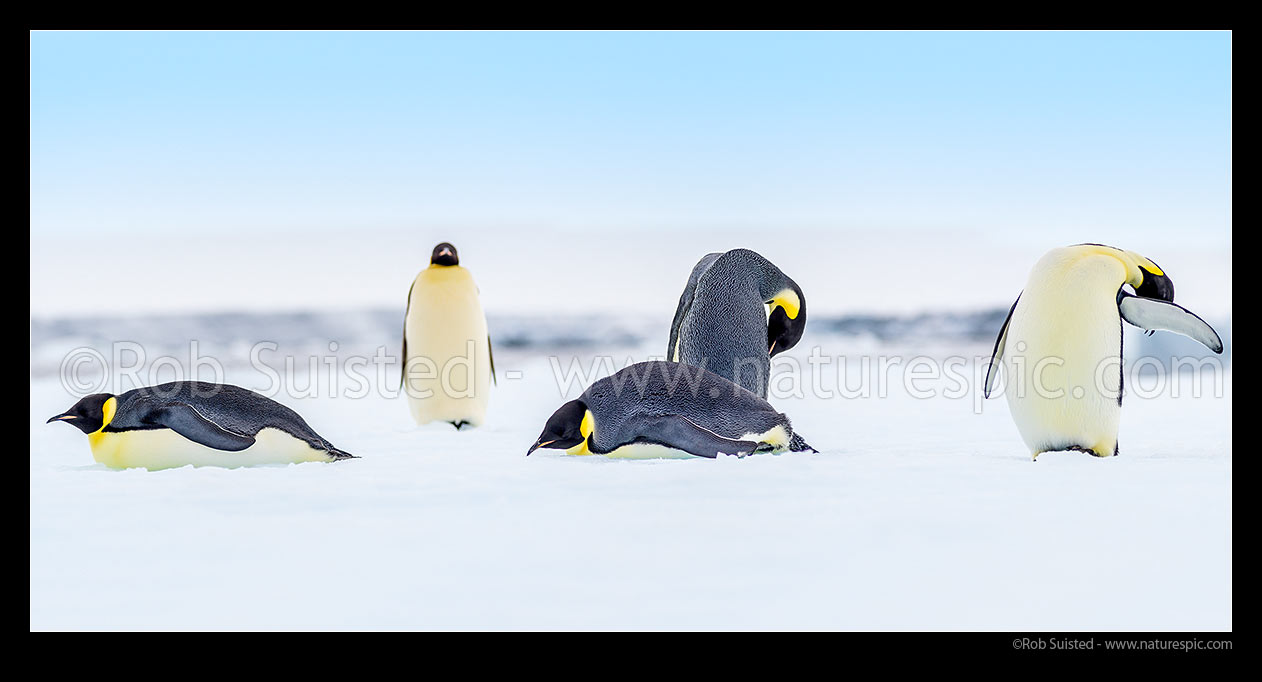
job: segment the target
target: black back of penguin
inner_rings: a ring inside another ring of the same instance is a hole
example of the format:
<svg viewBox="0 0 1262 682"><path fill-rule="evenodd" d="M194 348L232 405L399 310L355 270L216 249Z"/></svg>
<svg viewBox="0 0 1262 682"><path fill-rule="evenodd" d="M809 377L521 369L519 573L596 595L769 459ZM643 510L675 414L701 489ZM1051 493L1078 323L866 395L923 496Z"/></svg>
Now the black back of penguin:
<svg viewBox="0 0 1262 682"><path fill-rule="evenodd" d="M105 428L105 432L166 428L149 420L150 415L167 407L184 404L194 407L201 416L228 431L253 437L264 428L275 428L306 442L314 448L340 452L313 430L302 417L288 407L254 392L234 385L192 381L180 381L134 389L117 396L118 404L114 417Z"/></svg>
<svg viewBox="0 0 1262 682"><path fill-rule="evenodd" d="M788 349L798 341L805 323L805 298L797 284L766 258L748 249L734 249L725 253L707 255L695 266L676 313L667 358L674 358L677 344L679 362L703 367L738 384L760 396L766 397L771 355ZM774 348L769 342L769 324L765 304L778 292L786 289L794 291L799 299L797 319L790 324L780 308L773 312L770 333L781 335L782 341Z"/></svg>
<svg viewBox="0 0 1262 682"><path fill-rule="evenodd" d="M699 280L706 273L716 260L724 254L720 252L708 254L700 259L691 272L688 281L677 305L677 309L672 321L666 356L667 361L680 361L675 357L678 346L680 328L691 307Z"/></svg>
<svg viewBox="0 0 1262 682"><path fill-rule="evenodd" d="M666 361L651 361L636 364L592 384L580 397L595 418L594 451L608 451L644 436L641 427L647 417L662 415L681 415L699 426L725 438L738 439L749 433L764 433L781 424L791 433L790 421L760 397L722 377L698 367Z"/></svg>

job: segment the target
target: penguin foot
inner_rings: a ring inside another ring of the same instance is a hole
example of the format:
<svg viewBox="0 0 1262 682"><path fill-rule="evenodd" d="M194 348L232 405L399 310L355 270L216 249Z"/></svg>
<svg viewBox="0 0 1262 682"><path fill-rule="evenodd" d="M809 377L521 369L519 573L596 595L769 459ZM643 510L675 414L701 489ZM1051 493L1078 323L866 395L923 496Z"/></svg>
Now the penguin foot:
<svg viewBox="0 0 1262 682"><path fill-rule="evenodd" d="M808 451L814 453L818 453L818 450L807 444L801 436L795 433L792 438L789 445L789 451L796 452Z"/></svg>
<svg viewBox="0 0 1262 682"><path fill-rule="evenodd" d="M312 449L325 451L331 461L336 461L346 459L359 458L357 456L337 448L327 441L321 440L308 440L308 444Z"/></svg>
<svg viewBox="0 0 1262 682"><path fill-rule="evenodd" d="M353 458L358 458L357 456L335 448L331 448L327 452L333 460L337 460Z"/></svg>
<svg viewBox="0 0 1262 682"><path fill-rule="evenodd" d="M464 420L454 421L450 422L455 428L458 431L464 426L469 424L469 422Z"/></svg>

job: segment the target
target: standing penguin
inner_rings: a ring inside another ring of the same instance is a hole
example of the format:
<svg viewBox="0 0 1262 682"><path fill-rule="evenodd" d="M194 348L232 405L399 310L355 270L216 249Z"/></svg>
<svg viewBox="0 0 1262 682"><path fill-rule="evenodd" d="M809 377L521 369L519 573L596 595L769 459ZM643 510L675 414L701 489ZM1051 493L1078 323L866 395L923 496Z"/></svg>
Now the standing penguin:
<svg viewBox="0 0 1262 682"><path fill-rule="evenodd" d="M561 449L571 455L597 454L618 458L671 458L695 456L713 458L720 454L742 456L758 452L814 451L793 429L790 420L757 395L703 368L666 361L652 361L633 364L609 377L596 381L577 399L565 403L549 418L541 435L529 449L527 455L540 448Z"/></svg>
<svg viewBox="0 0 1262 682"><path fill-rule="evenodd" d="M485 316L479 301L477 288L470 272L460 265L456 247L444 241L433 248L429 267L419 273L410 288L405 316L403 336L401 386L407 395L411 414L418 425L440 420L449 422L458 430L465 425L476 426L484 423L490 384L495 380L492 354Z"/></svg>
<svg viewBox="0 0 1262 682"><path fill-rule="evenodd" d="M1216 332L1195 314L1173 303L1174 291L1170 278L1152 261L1136 253L1100 244L1082 244L1052 250L1037 262L998 336L985 382L984 396L990 397L1001 363L1006 377L1004 392L1017 428L1035 458L1045 451L1076 450L1103 457L1119 454L1117 439L1122 399L1122 320L1146 330L1170 330L1193 338L1219 354L1224 349ZM1126 284L1135 289L1133 295L1122 289Z"/></svg>
<svg viewBox="0 0 1262 682"><path fill-rule="evenodd" d="M232 468L259 464L341 460L354 457L323 440L295 411L254 392L232 385L190 381L178 381L128 391L120 395L94 394L80 399L71 409L48 420L69 423L87 434L95 461L114 468L144 468L152 470L186 466L216 466Z"/></svg>
<svg viewBox="0 0 1262 682"><path fill-rule="evenodd" d="M765 398L770 375L770 358L793 347L801 339L806 323L805 297L798 285L767 259L749 249L735 249L724 253L708 253L696 265L680 298L671 328L667 354L669 360L702 367L720 375Z"/></svg>

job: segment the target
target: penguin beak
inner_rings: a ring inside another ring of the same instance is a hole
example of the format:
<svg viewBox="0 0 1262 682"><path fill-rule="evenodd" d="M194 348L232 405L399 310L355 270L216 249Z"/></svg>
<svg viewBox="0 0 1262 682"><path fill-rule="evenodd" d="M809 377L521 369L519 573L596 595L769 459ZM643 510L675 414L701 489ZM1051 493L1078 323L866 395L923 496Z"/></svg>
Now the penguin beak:
<svg viewBox="0 0 1262 682"><path fill-rule="evenodd" d="M60 420L65 420L76 419L78 416L70 414L62 413L64 414L57 415L50 418L46 421L46 424L49 423Z"/></svg>
<svg viewBox="0 0 1262 682"><path fill-rule="evenodd" d="M443 249L439 251L439 256L449 256L453 255L451 250L447 248Z"/></svg>
<svg viewBox="0 0 1262 682"><path fill-rule="evenodd" d="M555 439L544 442L537 442L530 448L526 454L528 456L538 449L546 446L556 441Z"/></svg>

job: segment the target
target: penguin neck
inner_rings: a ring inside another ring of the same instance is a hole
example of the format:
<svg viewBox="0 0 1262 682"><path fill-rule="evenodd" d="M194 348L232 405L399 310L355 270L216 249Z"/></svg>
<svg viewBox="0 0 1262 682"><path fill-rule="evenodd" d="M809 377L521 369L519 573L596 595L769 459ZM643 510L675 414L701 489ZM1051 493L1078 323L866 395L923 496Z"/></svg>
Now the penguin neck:
<svg viewBox="0 0 1262 682"><path fill-rule="evenodd" d="M793 283L779 268L765 258L755 252L744 249L735 249L726 253L714 266L724 279L730 281L743 281L755 288L763 301L770 302L774 299L781 299L791 302L791 306L783 306L788 313L791 307L794 312L800 305ZM795 312L791 317L797 317Z"/></svg>
<svg viewBox="0 0 1262 682"><path fill-rule="evenodd" d="M448 266L432 264L420 272L418 279L438 284L457 283L467 281L473 281L470 272L466 269L459 265L452 265Z"/></svg>
<svg viewBox="0 0 1262 682"><path fill-rule="evenodd" d="M1117 252L1106 247L1072 247L1051 252L1034 267L1026 287L1032 290L1047 288L1056 290L1088 288L1092 290L1099 289L1111 297L1115 296L1117 289L1128 280L1128 263Z"/></svg>
<svg viewBox="0 0 1262 682"><path fill-rule="evenodd" d="M1071 248L1077 257L1074 261L1076 267L1089 269L1108 279L1112 283L1113 273L1117 271L1117 287L1124 283L1137 287L1142 283L1143 275L1140 269L1141 265L1149 266L1150 271L1155 270L1154 274L1161 274L1160 269L1145 258L1135 253L1103 245L1085 244ZM1108 275L1103 274L1108 270Z"/></svg>
<svg viewBox="0 0 1262 682"><path fill-rule="evenodd" d="M466 269L459 265L451 265L431 264L423 271L427 276L434 277L449 277L468 272Z"/></svg>

